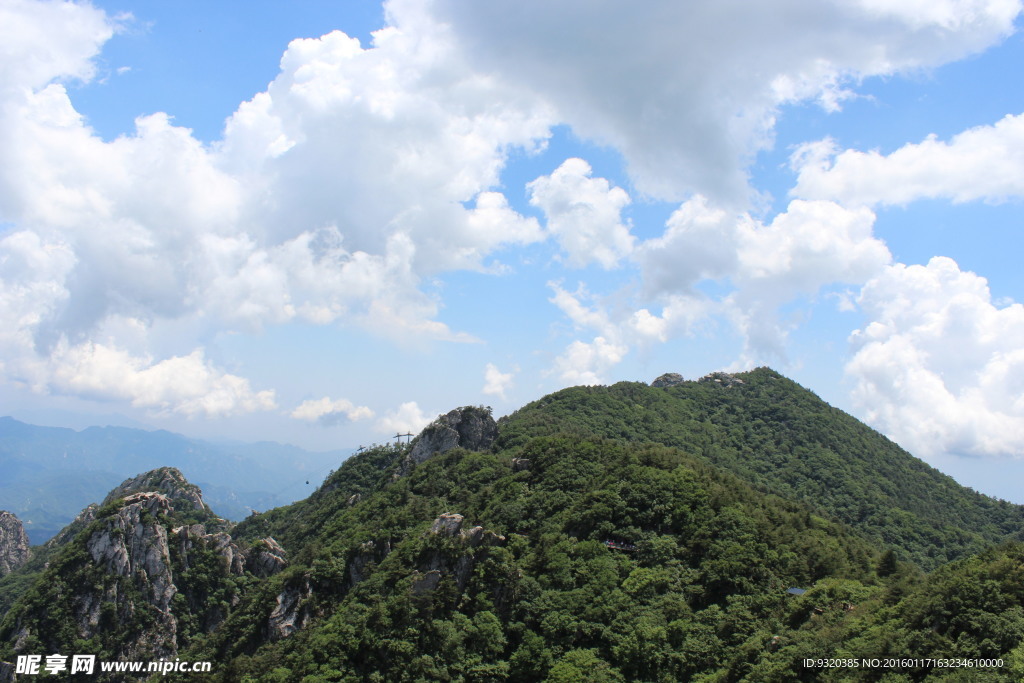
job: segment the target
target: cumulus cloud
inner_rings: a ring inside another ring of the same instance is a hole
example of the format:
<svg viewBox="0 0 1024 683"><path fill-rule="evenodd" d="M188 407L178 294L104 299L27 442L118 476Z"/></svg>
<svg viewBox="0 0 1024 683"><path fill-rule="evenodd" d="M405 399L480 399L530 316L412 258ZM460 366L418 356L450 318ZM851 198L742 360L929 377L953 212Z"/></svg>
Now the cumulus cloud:
<svg viewBox="0 0 1024 683"><path fill-rule="evenodd" d="M1024 306L1017 304L999 306L993 303L985 278L961 269L951 258L935 257L926 265L893 265L865 286L859 300L868 322L850 337L855 353L845 369L855 383L853 395L858 408L867 420L917 456L926 457L944 454L1021 457L1024 453Z"/></svg>
<svg viewBox="0 0 1024 683"><path fill-rule="evenodd" d="M325 426L333 426L347 422L353 422L371 418L375 415L371 409L365 406L358 406L343 398L332 400L328 395L319 399L313 399L305 401L289 413L292 418L309 422L316 422Z"/></svg>
<svg viewBox="0 0 1024 683"><path fill-rule="evenodd" d="M60 392L105 400L126 400L136 407L152 410L156 413L176 413L191 417L197 416L220 417L276 408L273 390L253 391L246 379L219 370L206 360L202 351L197 350L186 356L176 356L156 362L149 358L133 356L123 350L91 342L72 346L60 343L50 356L47 371L47 384Z"/></svg>
<svg viewBox="0 0 1024 683"><path fill-rule="evenodd" d="M873 235L874 215L868 208L847 209L834 202L795 200L767 224L745 212L735 213L713 205L704 197L697 196L681 205L668 220L663 235L642 242L631 254L644 281L643 292L596 299L581 287L574 294L551 282L554 294L551 300L578 329L597 333L592 342L574 341L555 362L555 370L563 380L594 384L632 348L697 333L706 320L716 317L729 321L745 339L745 346L736 364L739 368L767 362L786 362L786 338L798 321L783 319L778 310L800 298L813 299L823 288L839 284L861 286L891 262L891 255L884 243ZM711 296L701 288L704 283L716 282L719 295Z"/></svg>
<svg viewBox="0 0 1024 683"><path fill-rule="evenodd" d="M745 166L756 152L771 145L774 122L781 104L818 100L825 108L836 109L860 79L935 66L977 52L1009 35L1022 6L1014 0L948 0L938 3L891 3L878 0L809 3L799 0L752 3L734 0L705 3L681 3L668 0L640 3L562 1L540 5L505 0L483 3L460 0L436 0L429 5L432 17L451 27L451 37L474 65L543 98L577 134L622 151L637 187L646 194L679 200L696 191L717 200L741 200L749 196ZM427 14L418 0L391 0L387 7L395 22L412 25Z"/></svg>
<svg viewBox="0 0 1024 683"><path fill-rule="evenodd" d="M622 221L621 210L631 202L628 195L622 188L614 187L604 178L591 178L591 166L582 159L574 158L567 160L550 175L539 177L527 185L531 205L541 208L546 216L548 229L556 238L565 253L570 266L581 267L594 261L606 269L616 267L622 257L631 253L634 241L629 226Z"/></svg>
<svg viewBox="0 0 1024 683"><path fill-rule="evenodd" d="M0 315L6 323L0 330L1 370L6 379L38 392L76 395L106 401L122 400L155 413L175 413L187 416L225 416L275 408L273 390L254 391L247 380L221 370L206 359L201 349L159 360L144 352L132 353L117 342L145 342L147 325L138 319L123 316L107 317L95 336L104 341L84 340L72 342L66 332L47 331L47 325L72 297L66 282L77 261L68 243L42 240L35 232L18 231L0 239ZM40 353L40 345L45 342L45 353Z"/></svg>
<svg viewBox="0 0 1024 683"><path fill-rule="evenodd" d="M8 264L2 303L6 380L31 375L36 390L95 395L119 395L61 373L56 351L118 362L134 374L181 363L220 332L249 332L295 320L353 325L406 342L422 338L474 341L436 319L440 303L422 290L425 276L453 269L487 270L486 259L505 246L531 243L545 238L536 220L518 215L495 188L508 150L543 145L549 127L546 104L478 74L454 56L441 27L422 20L412 32L393 27L379 31L369 49L340 32L293 42L283 56L279 76L228 120L223 141L207 147L163 112L138 117L135 132L105 143L77 113L64 81L93 77L95 55L118 28L118 20L82 3L14 1L0 8L4 78L0 79L0 219L13 228L0 245L0 261ZM190 360L195 369L207 368L210 414L267 407L268 400L243 398L247 389L237 385L234 407L220 408L227 376L203 361ZM139 405L194 413L194 398L145 398ZM175 331L180 337L159 339L160 352L147 347L157 329ZM29 257L43 260L41 269L12 267ZM133 320L128 339L119 320Z"/></svg>
<svg viewBox="0 0 1024 683"><path fill-rule="evenodd" d="M593 385L602 383L606 372L622 361L629 349L627 345L614 343L601 336L597 336L591 342L573 341L555 361L553 371L568 385Z"/></svg>
<svg viewBox="0 0 1024 683"><path fill-rule="evenodd" d="M502 373L495 364L489 363L485 367L484 375L485 383L483 389L483 393L496 396L504 399L506 390L511 386L514 376L514 372Z"/></svg>
<svg viewBox="0 0 1024 683"><path fill-rule="evenodd" d="M55 78L88 80L93 76L95 68L92 59L117 28L117 24L101 11L86 4L56 1L39 2L32 0L6 0L0 9L0 89L40 88Z"/></svg>
<svg viewBox="0 0 1024 683"><path fill-rule="evenodd" d="M586 306L582 295L554 297L584 334L557 362L560 377L592 382L635 346L690 330L711 308L732 307L751 340L774 324L772 316L754 315L831 281L858 283L889 256L864 230L871 216L826 202L795 203L768 225L732 208L750 196L745 169L753 154L769 145L780 104L818 99L826 108L838 107L859 78L943 63L989 46L1011 31L1020 3L1003 0L945 0L911 12L876 2L673 3L547 3L389 0L385 8L389 23L367 46L340 32L290 43L268 88L242 104L226 123L223 139L208 147L162 112L139 116L134 131L107 143L95 135L75 108L66 82L93 78L97 53L118 28L118 20L85 3L12 0L0 6L0 219L6 231L0 243L2 377L45 391L126 401L157 411L217 415L272 408L274 395L217 366L207 345L224 333L249 332L294 321L355 326L397 339L474 340L438 319L442 302L423 286L434 276L460 268L488 272L504 249L555 237L571 266L614 267L628 261L640 265L647 298L632 305ZM574 159L530 185L531 201L546 214L547 230L514 210L501 190L501 174L511 151L538 151L560 123L623 154L638 192L668 198L689 198L659 239L638 245L621 213L630 197ZM694 287L707 279L727 282L734 294L711 302ZM826 170L846 168L842 158L825 149ZM175 371L189 380L179 392L164 385ZM1008 120L993 128L1005 142L1018 123ZM112 367L128 378L118 386ZM609 50L609 35L624 48Z"/></svg>
<svg viewBox="0 0 1024 683"><path fill-rule="evenodd" d="M792 165L798 173L798 182L790 194L804 198L836 200L846 205L902 205L918 199L943 198L958 202L982 199L993 202L1024 196L1024 115L1009 115L991 126L981 126L959 133L946 142L933 135L920 143L908 144L887 155L875 151L839 150L833 141L828 139L804 145L792 156Z"/></svg>
<svg viewBox="0 0 1024 683"><path fill-rule="evenodd" d="M778 308L800 297L814 297L823 287L840 283L860 286L892 260L885 244L873 235L874 214L867 208L848 209L834 202L794 200L768 223L754 218L748 213L731 213L699 196L684 203L669 219L664 235L646 241L637 249L636 256L649 296L692 299L702 297L697 285L706 281L718 281L729 293L705 307L731 319L746 339L743 365L785 359L784 343L792 323L779 320Z"/></svg>
<svg viewBox="0 0 1024 683"><path fill-rule="evenodd" d="M567 384L598 384L604 381L607 372L623 360L632 347L667 341L671 330L686 322L685 306L676 301L665 307L661 316L653 314L646 308L633 309L630 305L614 305L592 295L581 285L576 292L569 292L555 282L548 282L554 294L550 300L571 320L576 331L592 331L597 333L590 342L574 340L555 361L551 371Z"/></svg>
<svg viewBox="0 0 1024 683"><path fill-rule="evenodd" d="M433 420L422 411L415 401L402 403L397 409L390 411L376 421L375 427L378 432L390 435L393 432L397 434L411 433L415 436Z"/></svg>

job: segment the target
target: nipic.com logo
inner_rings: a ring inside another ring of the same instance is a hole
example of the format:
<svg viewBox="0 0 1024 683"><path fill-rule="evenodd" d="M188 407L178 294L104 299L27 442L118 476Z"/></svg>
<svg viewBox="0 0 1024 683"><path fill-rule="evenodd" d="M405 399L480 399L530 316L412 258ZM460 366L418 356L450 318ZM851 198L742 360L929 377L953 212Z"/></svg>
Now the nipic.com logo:
<svg viewBox="0 0 1024 683"><path fill-rule="evenodd" d="M37 675L44 674L55 675L63 673L92 675L98 672L103 673L117 672L132 673L157 673L164 675L171 673L194 673L211 671L211 663L206 661L191 662L187 661L162 659L154 661L97 661L96 655L70 655L54 654L50 655L19 655L16 660L15 675Z"/></svg>

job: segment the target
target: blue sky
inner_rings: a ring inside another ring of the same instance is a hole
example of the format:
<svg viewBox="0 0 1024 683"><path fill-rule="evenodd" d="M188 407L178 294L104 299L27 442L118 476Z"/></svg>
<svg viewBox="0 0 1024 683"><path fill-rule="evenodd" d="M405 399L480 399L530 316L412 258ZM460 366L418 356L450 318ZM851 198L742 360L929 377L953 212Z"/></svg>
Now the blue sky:
<svg viewBox="0 0 1024 683"><path fill-rule="evenodd" d="M771 365L972 487L1019 502L1024 438L1024 277L1018 266L1024 185L1024 43L1018 31L1021 3L1010 0L949 0L917 6L868 0L746 3L491 2L452 0L369 2L73 3L12 0L0 8L0 150L6 171L0 173L0 398L5 412L42 422L118 419L200 436L283 441L314 449L353 447L413 429L454 406L485 403L500 414L563 387Z"/></svg>

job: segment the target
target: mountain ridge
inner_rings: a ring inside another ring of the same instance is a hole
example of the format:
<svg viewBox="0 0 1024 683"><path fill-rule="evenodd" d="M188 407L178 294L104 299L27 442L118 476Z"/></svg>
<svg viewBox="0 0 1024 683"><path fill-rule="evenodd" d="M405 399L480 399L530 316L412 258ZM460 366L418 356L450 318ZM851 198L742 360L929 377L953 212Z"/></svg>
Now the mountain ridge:
<svg viewBox="0 0 1024 683"><path fill-rule="evenodd" d="M411 444L378 446L348 458L306 499L217 528L189 495L194 486L164 471L145 473L107 500L34 576L26 567L9 575L30 584L0 622L0 658L64 647L74 639L54 625L54 612L89 621L74 597L79 589L97 609L120 616L116 627L89 631L92 647L110 657L170 656L216 662L210 681L357 681L482 680L707 681L878 680L882 670L823 672L803 667L807 657L949 656L1002 659L1005 668L985 667L987 680L1018 680L1024 673L1024 609L1019 607L1021 545L1004 532L1020 509L949 485L951 518L940 525L916 490L946 481L883 438L772 370L758 370L657 387L633 383L557 391L498 421L496 441L474 437L490 433L488 409L470 406L442 415ZM142 529L161 551L153 573L126 571L115 529ZM888 673L891 681L944 680L944 672L919 663ZM861 496L867 513L842 521L851 496ZM891 458L893 469L865 469Z"/></svg>

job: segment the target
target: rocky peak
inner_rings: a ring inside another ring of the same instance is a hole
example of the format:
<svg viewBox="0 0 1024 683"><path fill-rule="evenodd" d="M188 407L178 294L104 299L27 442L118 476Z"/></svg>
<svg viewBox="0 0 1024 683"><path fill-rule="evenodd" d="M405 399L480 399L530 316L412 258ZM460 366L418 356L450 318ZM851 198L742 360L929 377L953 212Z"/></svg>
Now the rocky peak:
<svg viewBox="0 0 1024 683"><path fill-rule="evenodd" d="M0 577L24 565L29 560L29 543L27 535L21 522L15 515L7 511L0 511Z"/></svg>
<svg viewBox="0 0 1024 683"><path fill-rule="evenodd" d="M440 416L423 430L413 441L409 459L417 465L434 455L459 447L469 450L484 450L490 447L497 437L498 432L497 425L488 408L468 406L452 410L446 414Z"/></svg>
<svg viewBox="0 0 1024 683"><path fill-rule="evenodd" d="M682 384L686 381L680 373L669 372L661 375L652 382L650 386L656 388L665 388Z"/></svg>
<svg viewBox="0 0 1024 683"><path fill-rule="evenodd" d="M103 503L105 505L120 498L124 498L140 492L154 492L162 494L173 502L173 506L178 513L185 512L191 509L201 511L210 511L204 502L199 487L188 482L178 469L170 467L163 467L138 475L123 482L109 493Z"/></svg>

